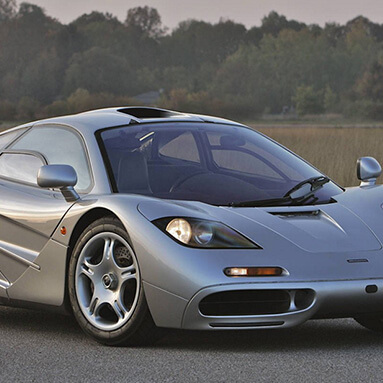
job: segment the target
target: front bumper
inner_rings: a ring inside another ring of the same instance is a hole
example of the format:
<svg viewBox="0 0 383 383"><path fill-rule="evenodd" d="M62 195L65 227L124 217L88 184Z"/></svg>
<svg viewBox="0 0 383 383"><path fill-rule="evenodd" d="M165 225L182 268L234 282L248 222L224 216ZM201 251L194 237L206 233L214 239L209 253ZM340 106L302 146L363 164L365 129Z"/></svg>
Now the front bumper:
<svg viewBox="0 0 383 383"><path fill-rule="evenodd" d="M181 328L193 330L253 329L279 328L296 326L310 319L317 318L354 317L371 314L383 313L383 279L365 279L363 280L345 280L301 282L255 283L242 283L218 285L205 288L196 293L187 304L182 317ZM240 290L282 290L289 293L291 302L286 311L278 314L214 316L201 314L200 302L206 297L219 292L239 291ZM304 309L299 309L294 303L295 292L308 289L313 292L312 299Z"/></svg>

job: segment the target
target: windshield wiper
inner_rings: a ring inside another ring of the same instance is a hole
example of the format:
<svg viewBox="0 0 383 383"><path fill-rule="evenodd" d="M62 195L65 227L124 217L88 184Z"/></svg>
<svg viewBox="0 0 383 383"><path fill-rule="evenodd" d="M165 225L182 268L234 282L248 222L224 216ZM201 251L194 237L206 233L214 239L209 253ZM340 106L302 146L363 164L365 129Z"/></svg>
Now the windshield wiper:
<svg viewBox="0 0 383 383"><path fill-rule="evenodd" d="M325 184L331 181L330 180L329 178L325 176L320 176L318 177L313 177L303 181L299 183L289 190L284 196L285 197L289 197L289 195L292 199L297 198L305 197L307 195L311 193L314 193L319 189ZM304 192L302 196L299 196L297 192L302 189L306 185L311 185L310 190L305 193ZM297 195L297 196L298 197L294 197L293 195Z"/></svg>
<svg viewBox="0 0 383 383"><path fill-rule="evenodd" d="M315 194L316 191L323 187L324 184L330 182L330 178L323 176L310 178L299 183L289 190L283 197L270 199L249 201L239 202L233 202L228 205L234 207L256 207L279 206L285 206L302 205L312 198L316 199Z"/></svg>

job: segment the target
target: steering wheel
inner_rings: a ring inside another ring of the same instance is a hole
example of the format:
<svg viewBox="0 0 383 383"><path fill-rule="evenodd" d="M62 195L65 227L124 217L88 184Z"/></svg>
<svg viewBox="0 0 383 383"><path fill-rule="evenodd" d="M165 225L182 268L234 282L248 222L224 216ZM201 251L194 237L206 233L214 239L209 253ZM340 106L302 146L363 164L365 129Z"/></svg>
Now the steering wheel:
<svg viewBox="0 0 383 383"><path fill-rule="evenodd" d="M198 175L202 174L206 174L208 172L199 170L193 173L182 176L175 181L171 187L169 191L171 193L177 190L183 183L192 178Z"/></svg>

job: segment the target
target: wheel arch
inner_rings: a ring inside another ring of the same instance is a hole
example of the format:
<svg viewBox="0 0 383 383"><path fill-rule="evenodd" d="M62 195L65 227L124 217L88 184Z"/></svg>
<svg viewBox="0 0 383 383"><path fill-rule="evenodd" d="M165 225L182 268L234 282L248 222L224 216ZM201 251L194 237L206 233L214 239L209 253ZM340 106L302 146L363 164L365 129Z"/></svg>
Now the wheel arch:
<svg viewBox="0 0 383 383"><path fill-rule="evenodd" d="M78 240L85 229L91 224L101 218L108 217L113 217L121 222L117 215L110 210L105 208L99 207L92 209L83 214L76 224L73 230L68 244L66 260L65 275L68 276L69 265L70 259L74 248ZM65 279L65 288L64 305L67 310L71 311L69 302L67 277Z"/></svg>
<svg viewBox="0 0 383 383"><path fill-rule="evenodd" d="M80 236L85 229L87 227L98 219L106 217L111 216L117 219L121 222L117 215L110 210L105 208L98 207L90 210L83 214L76 224L72 232L68 247L67 255L69 259L75 245Z"/></svg>

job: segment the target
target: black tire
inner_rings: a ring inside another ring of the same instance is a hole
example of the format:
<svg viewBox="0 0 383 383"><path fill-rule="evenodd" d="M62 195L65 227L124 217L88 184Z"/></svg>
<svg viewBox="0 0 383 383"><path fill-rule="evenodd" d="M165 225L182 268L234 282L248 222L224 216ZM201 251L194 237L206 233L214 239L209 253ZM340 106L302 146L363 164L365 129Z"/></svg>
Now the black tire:
<svg viewBox="0 0 383 383"><path fill-rule="evenodd" d="M96 341L105 345L114 346L134 346L152 344L157 338L157 329L151 316L146 300L141 277L138 284L136 280L135 302L135 307L131 309L130 316L127 321L119 327L110 330L98 327L91 322L92 317L88 312L88 315L84 315L85 310L83 306L80 307L79 298L76 288L76 272L79 273L79 268L78 264L80 255L87 244L95 242L95 236L105 235L102 233L113 233L117 236L122 237L130 246L130 250L133 250L132 245L129 237L120 221L113 217L104 217L90 224L84 231L79 238L73 250L69 264L68 279L68 285L70 302L75 318L84 332ZM98 289L107 288L102 280ZM91 295L96 295L96 289L91 287ZM110 252L115 259L113 246ZM88 285L93 286L93 281L90 281ZM137 272L140 273L137 260ZM113 312L112 307L104 309L108 309ZM105 249L101 258L104 258ZM89 301L91 302L93 298L90 296ZM121 293L117 290L116 295ZM117 321L119 320L116 314Z"/></svg>
<svg viewBox="0 0 383 383"><path fill-rule="evenodd" d="M361 317L357 318L354 318L359 324L368 329L372 331L383 333L383 318L379 317Z"/></svg>

